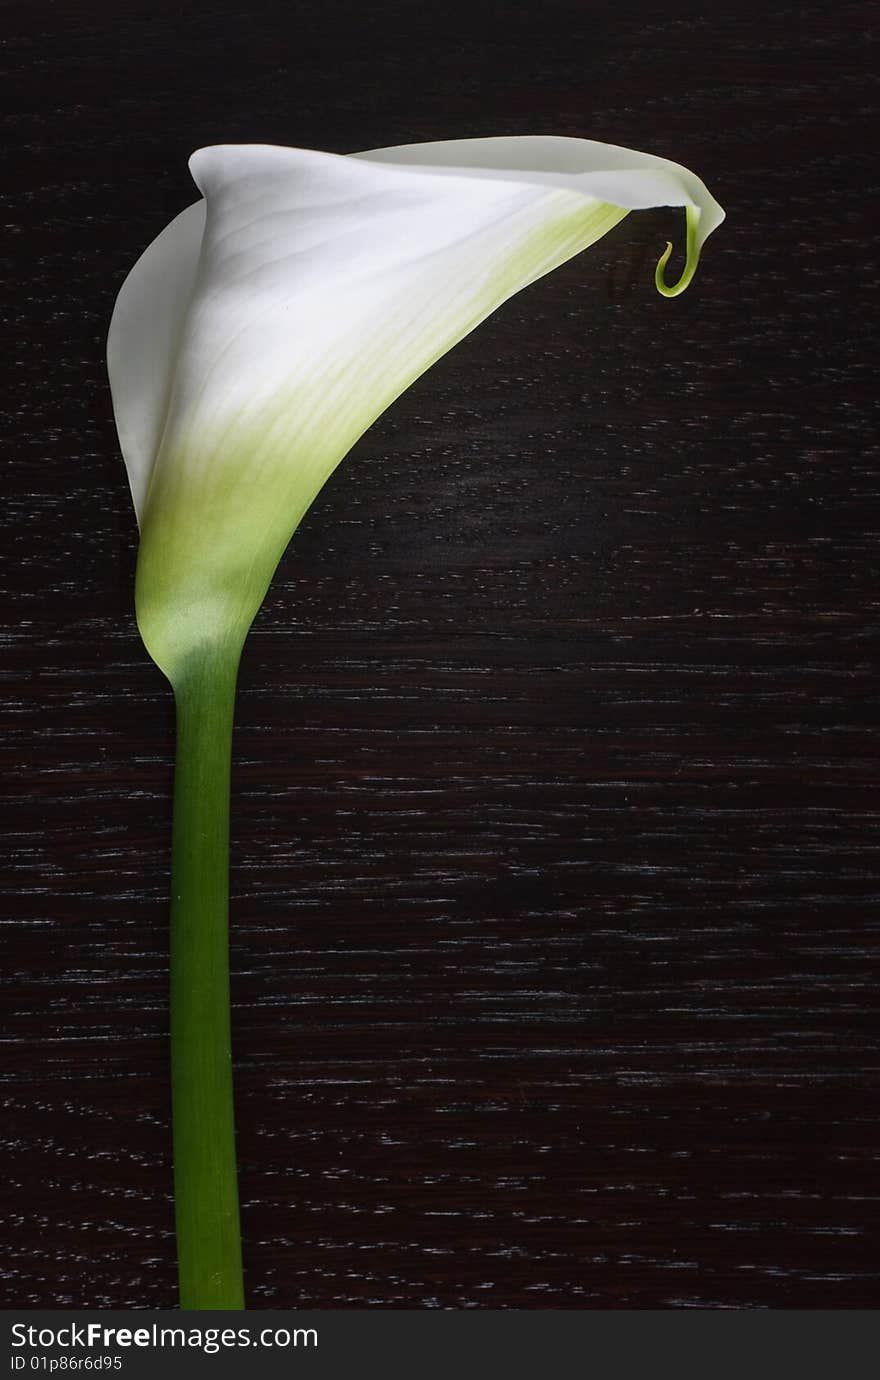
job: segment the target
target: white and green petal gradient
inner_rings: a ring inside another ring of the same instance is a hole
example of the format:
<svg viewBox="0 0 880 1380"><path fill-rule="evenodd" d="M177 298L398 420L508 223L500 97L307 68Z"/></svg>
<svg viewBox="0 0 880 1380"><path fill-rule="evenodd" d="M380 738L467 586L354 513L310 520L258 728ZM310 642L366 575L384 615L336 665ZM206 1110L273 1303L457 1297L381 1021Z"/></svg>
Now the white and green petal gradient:
<svg viewBox="0 0 880 1380"><path fill-rule="evenodd" d="M144 253L122 286L109 331L108 364L117 424L141 531L137 584L137 620L149 652L174 683L200 646L240 646L285 547L305 511L336 466L378 415L427 368L513 294L598 240L632 209L681 205L687 213L687 263L679 281L669 288L658 264L657 287L668 296L683 290L693 275L703 242L724 217L722 210L696 175L672 162L623 148L570 138L520 136L401 146L348 156L263 145L222 145L198 150L189 165L203 198L179 215Z"/></svg>

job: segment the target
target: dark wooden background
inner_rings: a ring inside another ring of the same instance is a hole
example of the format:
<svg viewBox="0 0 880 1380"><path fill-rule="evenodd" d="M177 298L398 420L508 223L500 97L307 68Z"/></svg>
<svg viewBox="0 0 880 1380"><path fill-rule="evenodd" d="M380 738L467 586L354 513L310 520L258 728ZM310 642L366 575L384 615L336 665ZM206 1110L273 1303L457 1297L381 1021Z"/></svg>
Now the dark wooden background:
<svg viewBox="0 0 880 1380"><path fill-rule="evenodd" d="M138 252L193 195L185 159L201 143L260 140L338 150L473 134L553 132L604 139L668 155L698 170L730 212L688 294L666 303L652 289L654 258L684 227L674 211L635 215L593 250L518 297L431 372L374 427L328 485L293 541L245 651L235 745L233 918L234 1028L247 1277L251 1307L564 1308L855 1308L878 1304L877 756L877 458L870 419L877 271L866 199L876 172L875 5L703 4L452 2L433 17L416 3L339 4L11 3L0 4L7 40L5 218L14 274L5 313L14 434L4 472L5 861L3 875L3 1303L10 1306L171 1307L175 1299L166 1054L166 911L173 729L170 694L138 641L131 605L136 533L106 387L102 349L114 296Z"/></svg>

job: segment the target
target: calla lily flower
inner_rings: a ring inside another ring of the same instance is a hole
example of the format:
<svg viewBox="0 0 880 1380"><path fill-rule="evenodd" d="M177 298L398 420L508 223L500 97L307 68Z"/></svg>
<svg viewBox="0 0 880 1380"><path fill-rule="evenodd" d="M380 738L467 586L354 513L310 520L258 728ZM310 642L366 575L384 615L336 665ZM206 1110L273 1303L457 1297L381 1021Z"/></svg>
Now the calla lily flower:
<svg viewBox="0 0 880 1380"><path fill-rule="evenodd" d="M377 416L428 367L513 294L598 240L631 210L666 205L687 209L687 262L678 283L668 288L659 265L656 286L668 296L682 291L693 275L702 244L724 215L699 178L681 166L647 154L573 138L520 137L478 139L388 148L350 156L260 145L207 147L192 155L189 168L204 198L178 215L138 261L119 294L108 338L108 365L117 424L141 532L137 593L138 622L150 653L172 680L200 642L242 640L265 594L272 573L297 524L332 471Z"/></svg>
<svg viewBox="0 0 880 1380"><path fill-rule="evenodd" d="M686 214L686 263L676 283L666 284L667 247L656 268L656 288L671 297L691 282L703 244L725 215L699 178L674 162L627 149L573 138L523 137L477 139L386 148L348 156L262 145L223 145L200 149L189 161L201 198L175 218L137 261L119 293L108 336L108 366L116 420L140 530L136 593L138 623L147 649L174 686L178 718L171 912L171 1029L176 1212L182 1307L207 1309L243 1307L232 1104L227 954L229 757L236 674L241 646L290 537L324 483L363 432L415 379L512 295L597 241L634 209L681 206Z"/></svg>

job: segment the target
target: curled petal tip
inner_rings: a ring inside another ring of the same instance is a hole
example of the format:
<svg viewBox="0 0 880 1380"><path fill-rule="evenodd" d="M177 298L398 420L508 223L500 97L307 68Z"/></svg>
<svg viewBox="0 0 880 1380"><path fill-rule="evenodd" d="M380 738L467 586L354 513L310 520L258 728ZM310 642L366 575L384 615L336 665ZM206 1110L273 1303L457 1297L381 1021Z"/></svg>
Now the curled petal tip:
<svg viewBox="0 0 880 1380"><path fill-rule="evenodd" d="M686 207L687 229L686 264L677 282L671 285L666 282L665 267L671 255L673 246L671 242L667 242L666 248L658 261L655 272L655 284L659 293L666 297L673 297L682 293L689 285L694 275L699 260L701 243L698 233L700 214L696 208L690 206Z"/></svg>
<svg viewBox="0 0 880 1380"><path fill-rule="evenodd" d="M678 289L670 289L665 282L664 270L672 252L673 246L672 241L667 241L665 250L658 261L655 272L655 282L658 292L664 295L671 295L671 292Z"/></svg>

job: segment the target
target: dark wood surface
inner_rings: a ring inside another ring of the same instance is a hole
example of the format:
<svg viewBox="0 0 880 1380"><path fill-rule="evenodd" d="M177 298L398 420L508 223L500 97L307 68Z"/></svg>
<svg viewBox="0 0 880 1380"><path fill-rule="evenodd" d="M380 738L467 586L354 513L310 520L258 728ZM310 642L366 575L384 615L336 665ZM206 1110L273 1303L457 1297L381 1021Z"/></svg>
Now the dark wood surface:
<svg viewBox="0 0 880 1380"><path fill-rule="evenodd" d="M673 211L633 216L596 248L518 297L413 388L357 447L314 505L286 556L245 652L235 741L233 917L234 1027L246 1263L251 1307L564 1308L855 1308L878 1304L877 756L877 460L872 423L877 266L866 199L876 168L876 6L744 3L720 13L691 3L452 3L433 19L416 4L129 4L5 4L7 168L2 182L15 289L5 309L14 436L3 475L5 778L2 1293L5 1306L172 1307L175 1299L168 1113L166 912L173 729L170 694L139 643L131 609L136 536L101 357L113 297L138 252L193 195L184 160L203 142L257 140L340 150L485 133L565 132L650 149L694 167L730 212L688 294L665 303L650 282L657 253L684 228Z"/></svg>

